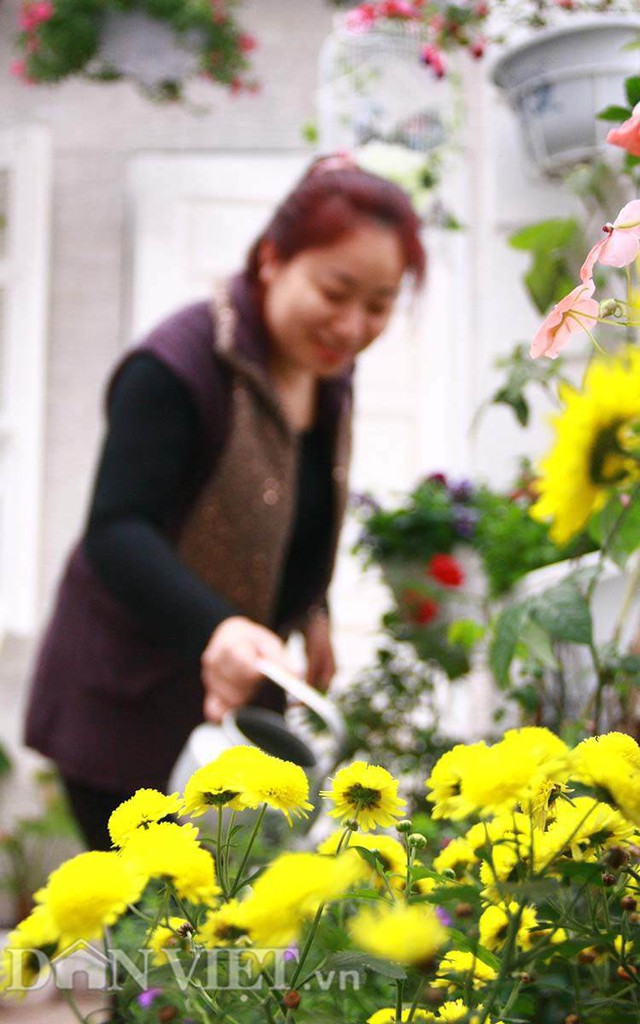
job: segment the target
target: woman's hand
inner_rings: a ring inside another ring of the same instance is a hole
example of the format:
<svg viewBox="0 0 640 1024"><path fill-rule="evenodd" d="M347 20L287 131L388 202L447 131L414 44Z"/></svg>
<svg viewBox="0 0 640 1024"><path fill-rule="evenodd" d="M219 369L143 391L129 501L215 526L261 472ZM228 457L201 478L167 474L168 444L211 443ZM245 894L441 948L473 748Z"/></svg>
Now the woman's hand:
<svg viewBox="0 0 640 1024"><path fill-rule="evenodd" d="M323 691L327 690L336 671L336 666L331 638L331 630L329 616L325 610L319 609L314 612L302 632L304 638L307 663L307 683L317 689Z"/></svg>
<svg viewBox="0 0 640 1024"><path fill-rule="evenodd" d="M261 674L256 666L259 659L266 658L292 672L283 641L273 632L245 617L235 616L223 621L214 631L201 657L201 676L205 692L203 711L205 719L219 723L227 711L246 705L250 701Z"/></svg>

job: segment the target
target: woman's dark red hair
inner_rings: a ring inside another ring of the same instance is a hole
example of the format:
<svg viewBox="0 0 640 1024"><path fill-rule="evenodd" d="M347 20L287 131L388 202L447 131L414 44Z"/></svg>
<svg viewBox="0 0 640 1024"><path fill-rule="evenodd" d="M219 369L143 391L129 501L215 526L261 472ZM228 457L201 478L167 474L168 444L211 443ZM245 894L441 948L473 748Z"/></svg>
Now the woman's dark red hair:
<svg viewBox="0 0 640 1024"><path fill-rule="evenodd" d="M248 255L246 273L253 285L259 286L260 249L263 242L271 241L282 259L288 260L304 250L330 245L353 229L362 218L375 221L395 231L402 247L406 269L412 276L416 285L422 284L425 274L426 256L420 237L420 221L412 206L408 195L398 186L383 178L361 169L345 160L343 166L334 158L322 158L315 162L296 186L280 204L265 229L253 245ZM327 170L322 166L326 160Z"/></svg>

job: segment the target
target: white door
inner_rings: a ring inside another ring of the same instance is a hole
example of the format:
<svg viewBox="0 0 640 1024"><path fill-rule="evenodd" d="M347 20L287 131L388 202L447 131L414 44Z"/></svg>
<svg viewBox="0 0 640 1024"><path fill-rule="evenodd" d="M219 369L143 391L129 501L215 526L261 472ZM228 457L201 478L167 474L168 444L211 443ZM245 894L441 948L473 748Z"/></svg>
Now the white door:
<svg viewBox="0 0 640 1024"><path fill-rule="evenodd" d="M248 247L267 220L277 200L289 190L308 162L308 155L150 155L135 156L128 169L131 261L130 337L135 338L181 304L210 294L212 279L224 276L241 266ZM411 486L425 464L424 438L430 436L424 425L431 406L424 400L426 336L419 311L406 297L386 335L364 355L359 363L352 490L371 490L379 496ZM346 527L331 599L339 659L344 679L371 660L375 646L375 628L387 600L381 587L370 574L365 575L349 552L358 528L352 521Z"/></svg>
<svg viewBox="0 0 640 1024"><path fill-rule="evenodd" d="M51 159L48 135L42 128L32 127L0 131L0 634L9 630L22 636L34 631L37 620L39 535L42 492L46 326L48 279L50 180Z"/></svg>

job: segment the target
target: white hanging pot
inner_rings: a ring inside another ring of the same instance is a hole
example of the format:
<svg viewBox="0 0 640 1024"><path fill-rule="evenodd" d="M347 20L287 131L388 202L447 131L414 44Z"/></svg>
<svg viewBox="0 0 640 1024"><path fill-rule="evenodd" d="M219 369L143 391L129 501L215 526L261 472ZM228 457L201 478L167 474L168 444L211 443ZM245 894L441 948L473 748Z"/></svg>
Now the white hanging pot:
<svg viewBox="0 0 640 1024"><path fill-rule="evenodd" d="M151 90L165 82L183 80L197 73L199 61L198 49L203 43L203 35L197 29L178 34L167 24L141 11L121 11L107 9L102 16L98 59L102 65L114 69L120 75L137 80L144 88Z"/></svg>
<svg viewBox="0 0 640 1024"><path fill-rule="evenodd" d="M494 65L492 75L493 82L506 92L509 103L518 115L525 144L536 165L543 173L552 174L562 172L579 162L592 160L602 152L609 124L596 120L597 112L610 105L625 105L624 77L640 73L640 49L623 49L640 35L640 16L607 16L566 27L541 31L529 40L509 49Z"/></svg>

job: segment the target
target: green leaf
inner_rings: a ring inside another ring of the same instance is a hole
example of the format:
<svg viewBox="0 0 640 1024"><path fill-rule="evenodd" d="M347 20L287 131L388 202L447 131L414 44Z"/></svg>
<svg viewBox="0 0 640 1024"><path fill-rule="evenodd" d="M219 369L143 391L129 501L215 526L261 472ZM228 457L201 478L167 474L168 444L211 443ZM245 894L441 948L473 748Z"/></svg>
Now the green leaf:
<svg viewBox="0 0 640 1024"><path fill-rule="evenodd" d="M625 81L625 91L630 107L634 108L636 104L640 102L640 76L637 75L628 77Z"/></svg>
<svg viewBox="0 0 640 1024"><path fill-rule="evenodd" d="M520 636L520 641L526 646L531 657L547 668L554 670L558 668L558 662L554 652L548 632L534 619L528 619L523 625Z"/></svg>
<svg viewBox="0 0 640 1024"><path fill-rule="evenodd" d="M480 641L482 640L486 633L486 627L482 624L470 619L463 619L452 623L449 627L447 633L447 639L449 643L462 645L465 649L470 650Z"/></svg>
<svg viewBox="0 0 640 1024"><path fill-rule="evenodd" d="M536 596L533 602L533 614L538 623L555 639L580 644L590 644L592 640L592 623L590 607L574 580L566 579Z"/></svg>
<svg viewBox="0 0 640 1024"><path fill-rule="evenodd" d="M398 964L388 960L363 953L352 951L343 951L333 955L325 962L324 971L345 969L370 970L394 980L404 980L407 976L406 971Z"/></svg>
<svg viewBox="0 0 640 1024"><path fill-rule="evenodd" d="M612 105L599 112L596 116L600 120L620 122L629 118L632 113L631 109L620 106Z"/></svg>
<svg viewBox="0 0 640 1024"><path fill-rule="evenodd" d="M542 314L546 313L549 308L565 296L574 286L574 282L567 269L564 255L560 258L548 252L539 252L534 255L533 264L525 275L524 280L533 301L538 311Z"/></svg>
<svg viewBox="0 0 640 1024"><path fill-rule="evenodd" d="M496 392L490 401L494 404L504 404L510 407L513 411L519 424L524 427L528 426L529 418L529 405L521 391L505 387Z"/></svg>
<svg viewBox="0 0 640 1024"><path fill-rule="evenodd" d="M530 613L529 602L527 601L504 610L496 622L489 656L490 664L499 685L504 689L509 683L509 670L514 657L522 628Z"/></svg>
<svg viewBox="0 0 640 1024"><path fill-rule="evenodd" d="M512 247L521 250L536 252L548 252L563 248L569 244L575 237L578 227L576 220L572 218L565 219L555 218L549 220L530 225L512 234L508 240Z"/></svg>

